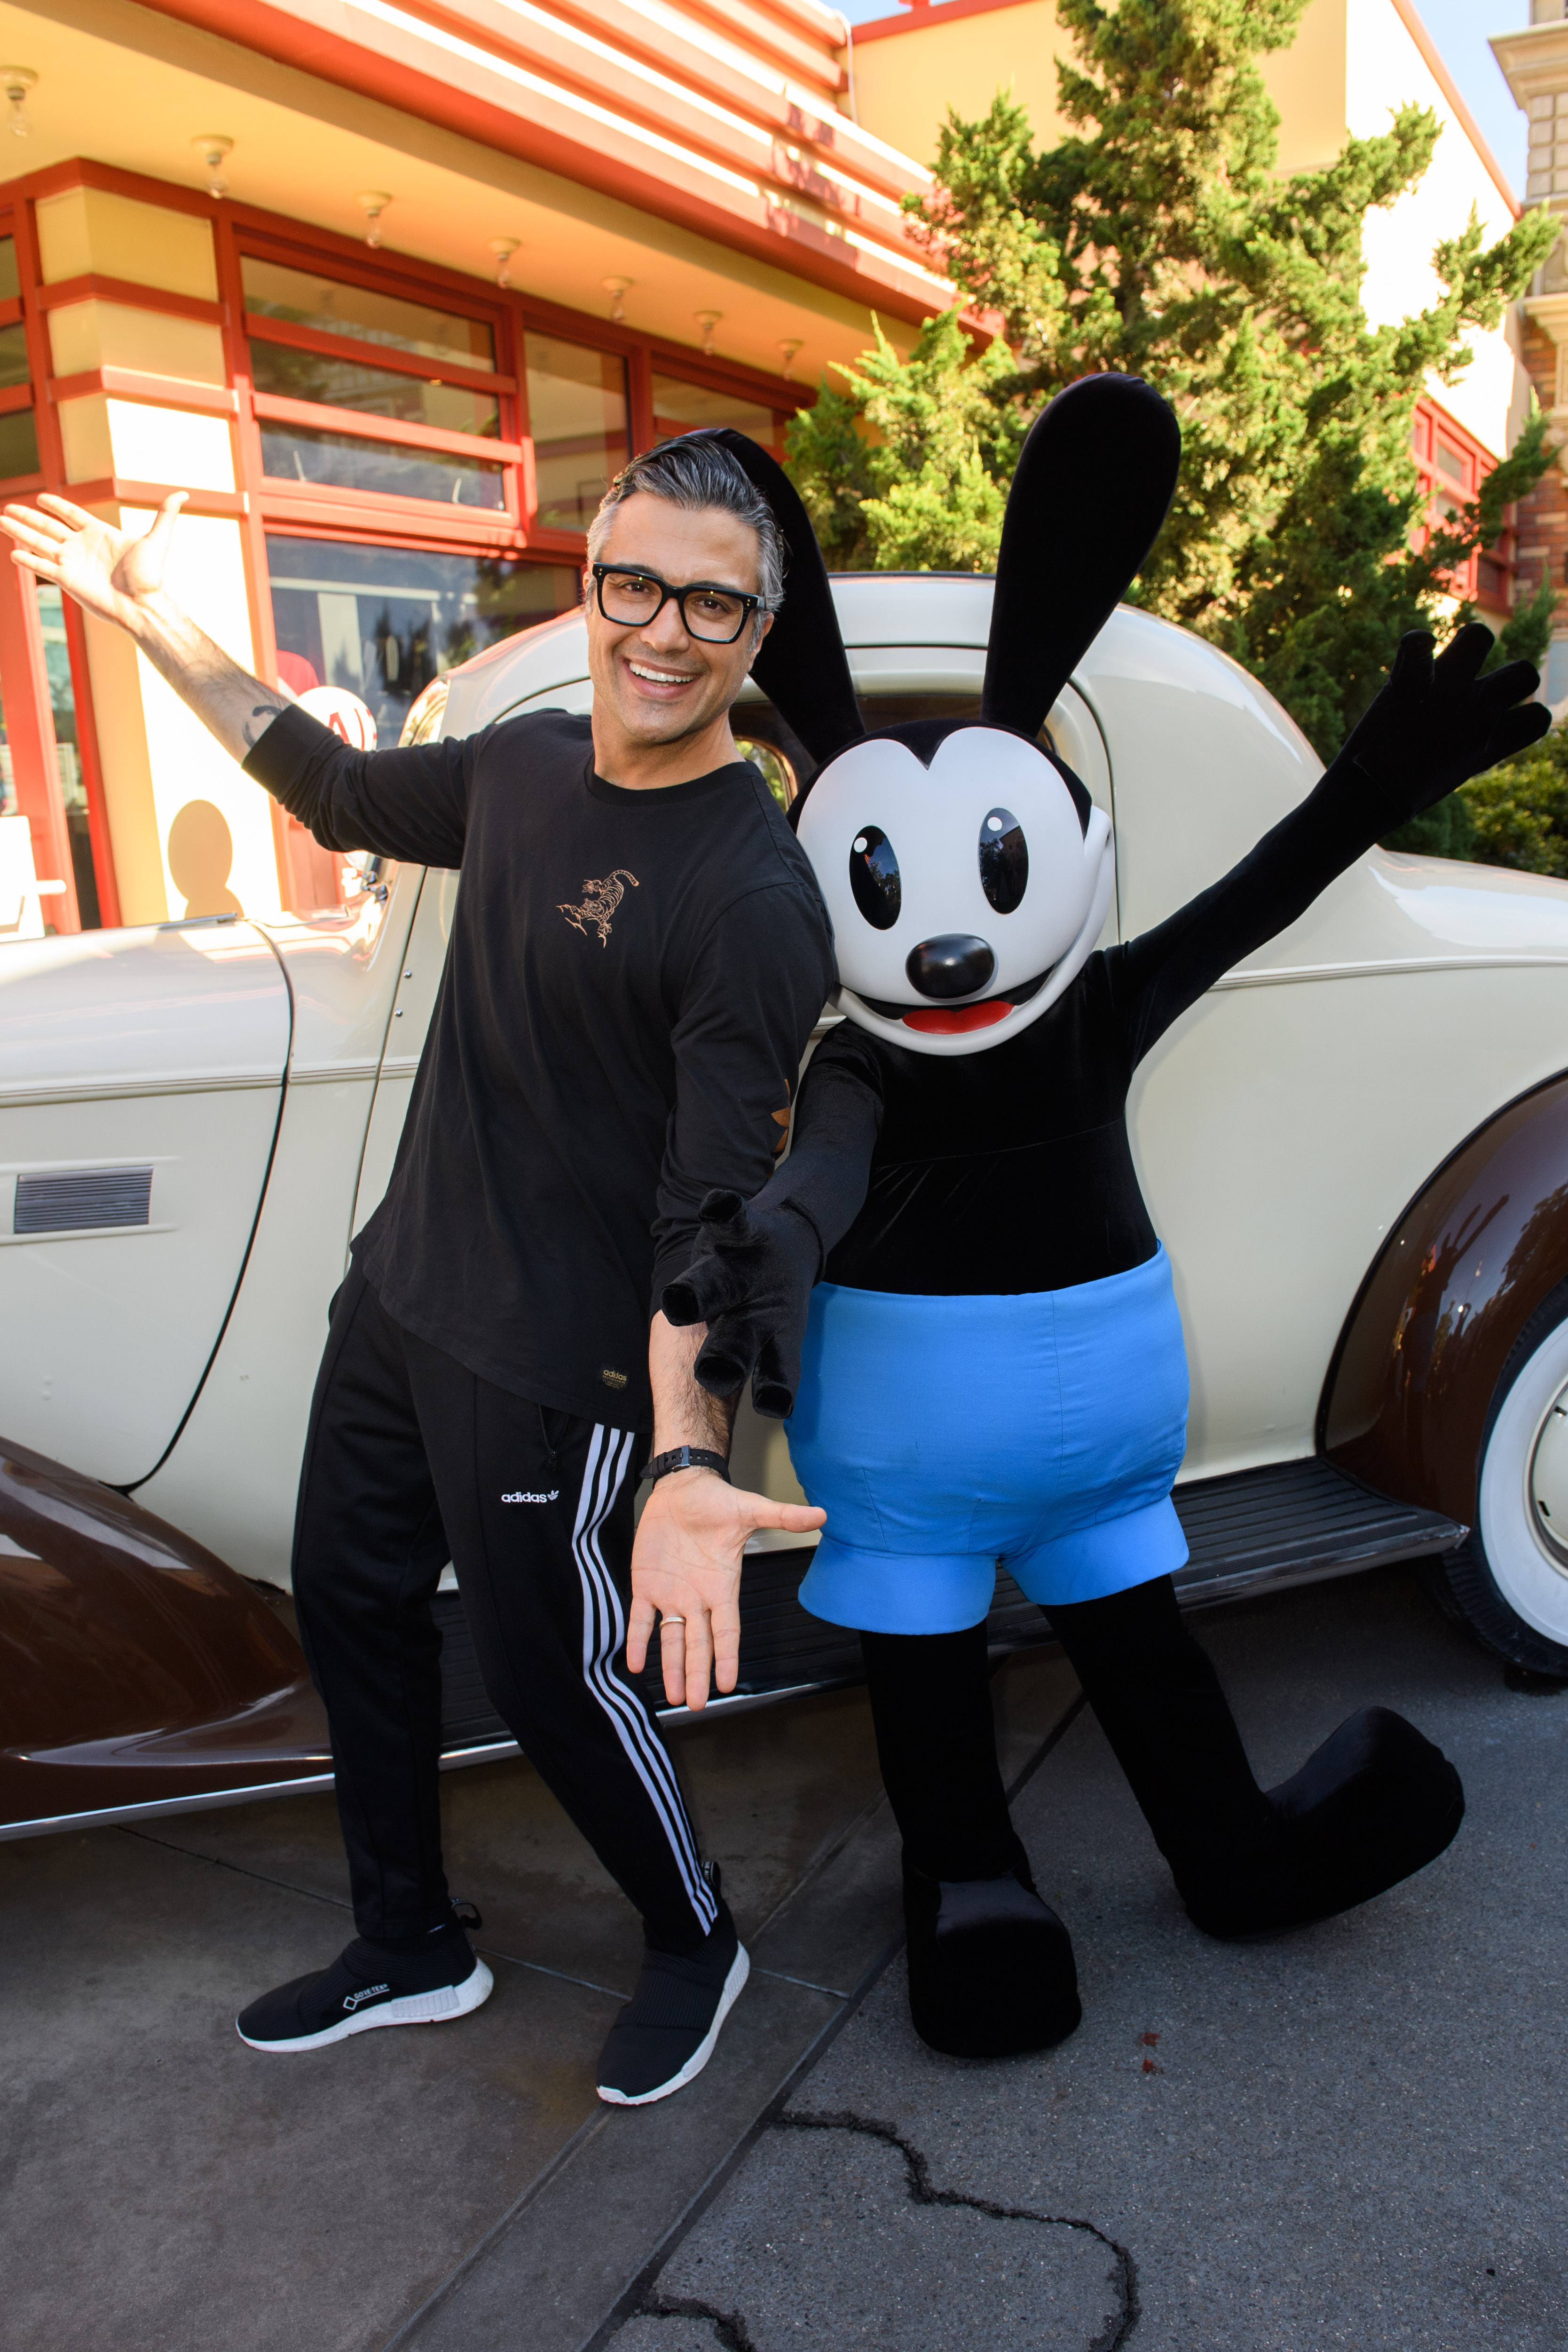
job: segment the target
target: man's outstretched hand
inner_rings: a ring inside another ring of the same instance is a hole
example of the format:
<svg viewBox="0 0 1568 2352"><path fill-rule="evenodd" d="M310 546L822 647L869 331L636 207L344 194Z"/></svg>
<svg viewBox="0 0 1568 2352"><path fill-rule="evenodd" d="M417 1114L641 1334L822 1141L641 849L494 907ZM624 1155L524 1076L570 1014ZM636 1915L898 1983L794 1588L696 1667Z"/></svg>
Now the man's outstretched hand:
<svg viewBox="0 0 1568 2352"><path fill-rule="evenodd" d="M8 505L0 516L0 528L16 542L11 560L39 578L57 585L89 613L132 628L142 608L162 591L172 530L187 494L178 491L167 498L146 532L128 533L112 527L67 499L46 491L34 507L19 503Z"/></svg>
<svg viewBox="0 0 1568 2352"><path fill-rule="evenodd" d="M825 1524L822 1509L780 1503L731 1487L712 1471L695 1468L670 1473L654 1484L638 1527L632 1565L632 1599L626 1650L627 1665L634 1675L643 1670L656 1614L661 1618L660 1654L666 1698L698 1712L707 1703L711 1674L720 1694L733 1690L738 1675L741 1558L747 1537L764 1528L802 1534Z"/></svg>
<svg viewBox="0 0 1568 2352"><path fill-rule="evenodd" d="M1416 630L1403 636L1388 679L1345 743L1339 760L1354 761L1408 817L1425 810L1475 776L1541 739L1552 725L1546 707L1528 699L1539 688L1539 674L1529 662L1514 662L1481 677L1481 667L1494 643L1492 633L1479 623L1462 627L1435 660L1431 634Z"/></svg>

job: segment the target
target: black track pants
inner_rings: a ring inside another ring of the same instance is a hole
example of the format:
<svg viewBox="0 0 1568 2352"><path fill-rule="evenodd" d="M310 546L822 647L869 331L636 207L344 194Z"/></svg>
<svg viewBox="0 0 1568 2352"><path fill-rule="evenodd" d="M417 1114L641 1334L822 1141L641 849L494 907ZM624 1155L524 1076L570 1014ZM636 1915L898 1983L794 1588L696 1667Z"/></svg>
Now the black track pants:
<svg viewBox="0 0 1568 2352"><path fill-rule="evenodd" d="M445 1562L454 1563L487 1693L521 1748L642 1916L650 1942L678 1952L700 1943L716 1914L672 1763L646 1707L617 1666L623 1642L639 1441L635 1434L547 1409L487 1383L394 1323L356 1270L337 1296L311 1412L296 1528L293 1579L303 1642L330 1722L339 1803L359 1933L380 1941L419 1936L445 1915L438 1795L441 1644L430 1605Z"/></svg>

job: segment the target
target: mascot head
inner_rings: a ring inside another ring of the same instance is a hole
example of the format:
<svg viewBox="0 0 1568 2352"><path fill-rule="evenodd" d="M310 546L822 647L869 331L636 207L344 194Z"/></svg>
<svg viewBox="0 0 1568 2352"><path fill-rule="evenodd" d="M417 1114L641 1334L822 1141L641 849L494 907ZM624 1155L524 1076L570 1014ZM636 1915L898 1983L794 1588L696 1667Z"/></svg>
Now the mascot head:
<svg viewBox="0 0 1568 2352"><path fill-rule="evenodd" d="M1080 971L1103 927L1114 884L1111 824L1077 777L1037 740L1052 703L1141 566L1171 503L1179 459L1180 435L1170 407L1141 379L1103 374L1081 380L1055 398L1026 438L1005 515L979 719L911 721L868 735L860 715L821 552L797 492L768 453L728 428L716 432L769 499L791 551L786 602L754 665L755 677L820 766L790 812L834 926L843 1013L873 1034L922 1054L968 1054L996 1045L1041 1015Z"/></svg>

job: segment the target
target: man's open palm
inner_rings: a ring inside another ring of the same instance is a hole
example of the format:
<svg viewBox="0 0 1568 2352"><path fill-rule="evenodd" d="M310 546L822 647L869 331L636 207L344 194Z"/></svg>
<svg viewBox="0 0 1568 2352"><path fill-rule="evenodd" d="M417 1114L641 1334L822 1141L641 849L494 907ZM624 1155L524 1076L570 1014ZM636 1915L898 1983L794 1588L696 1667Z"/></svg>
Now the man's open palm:
<svg viewBox="0 0 1568 2352"><path fill-rule="evenodd" d="M136 535L118 530L55 494L42 493L36 507L14 503L0 512L0 527L16 542L12 561L60 588L89 613L128 626L140 605L161 590L174 522L186 497L178 491L166 499L148 530Z"/></svg>
<svg viewBox="0 0 1568 2352"><path fill-rule="evenodd" d="M711 1675L721 1694L733 1690L738 1675L741 1557L748 1536L763 1528L803 1534L824 1524L826 1513L809 1506L783 1504L732 1487L710 1472L676 1472L655 1484L638 1528L632 1565L632 1601L626 1649L627 1664L633 1675L643 1669L656 1614L662 1619L659 1652L668 1702L699 1710L707 1703Z"/></svg>

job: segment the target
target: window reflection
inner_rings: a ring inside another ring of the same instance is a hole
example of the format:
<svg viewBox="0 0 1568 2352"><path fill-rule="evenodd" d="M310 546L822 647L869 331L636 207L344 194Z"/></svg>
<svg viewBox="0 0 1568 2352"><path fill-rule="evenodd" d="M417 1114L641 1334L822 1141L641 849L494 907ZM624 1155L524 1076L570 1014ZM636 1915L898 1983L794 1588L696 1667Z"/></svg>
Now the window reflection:
<svg viewBox="0 0 1568 2352"><path fill-rule="evenodd" d="M411 706L431 680L494 643L575 605L580 583L574 566L528 564L488 556L437 553L273 535L267 541L279 679L298 694L322 684L346 688L363 698L374 715L380 746L396 745Z"/></svg>
<svg viewBox="0 0 1568 2352"><path fill-rule="evenodd" d="M495 367L493 334L488 323L440 310L382 291L247 256L241 260L246 310L254 315L273 317L333 335L380 343L430 359L489 371Z"/></svg>
<svg viewBox="0 0 1568 2352"><path fill-rule="evenodd" d="M285 478L493 510L504 509L503 466L470 457L440 453L412 445L383 443L258 418L264 472Z"/></svg>
<svg viewBox="0 0 1568 2352"><path fill-rule="evenodd" d="M28 408L0 415L0 478L7 479L35 474L40 470L36 427L32 410Z"/></svg>
<svg viewBox="0 0 1568 2352"><path fill-rule="evenodd" d="M624 362L618 355L531 333L526 338L526 363L529 428L534 445L539 525L585 531L612 475L628 461L628 416Z"/></svg>
<svg viewBox="0 0 1568 2352"><path fill-rule="evenodd" d="M497 438L500 428L499 402L497 394L432 381L313 352L255 340L250 348L253 382L257 392L326 405L338 406L448 431ZM5 333L15 331L0 330L0 384L15 380L4 374Z"/></svg>
<svg viewBox="0 0 1568 2352"><path fill-rule="evenodd" d="M657 373L653 378L653 428L656 439L666 439L700 427L727 426L781 454L781 428L773 409L704 385Z"/></svg>
<svg viewBox="0 0 1568 2352"><path fill-rule="evenodd" d="M83 929L99 929L101 919L92 855L87 793L80 756L76 701L59 588L39 581L37 584L37 605L45 653L60 787L68 827L78 913Z"/></svg>

